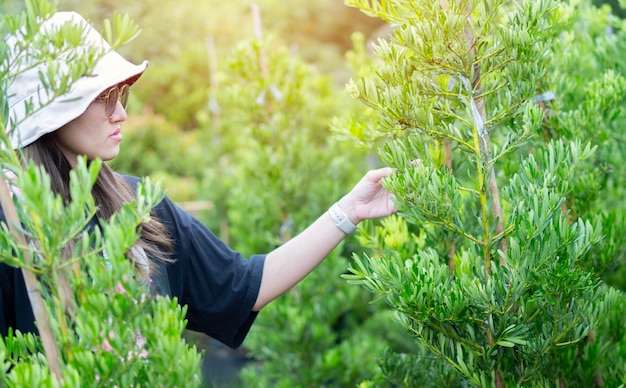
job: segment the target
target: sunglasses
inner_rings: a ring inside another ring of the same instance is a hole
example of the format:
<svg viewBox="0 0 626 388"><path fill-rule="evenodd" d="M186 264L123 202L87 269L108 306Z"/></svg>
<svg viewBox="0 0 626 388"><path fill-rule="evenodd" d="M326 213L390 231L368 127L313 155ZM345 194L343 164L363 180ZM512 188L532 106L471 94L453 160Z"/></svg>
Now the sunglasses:
<svg viewBox="0 0 626 388"><path fill-rule="evenodd" d="M129 95L129 87L126 83L120 87L116 86L106 91L101 95L97 97L97 100L101 100L105 102L105 112L107 118L111 118L115 111L117 101L120 101L124 109L126 109L128 101Z"/></svg>

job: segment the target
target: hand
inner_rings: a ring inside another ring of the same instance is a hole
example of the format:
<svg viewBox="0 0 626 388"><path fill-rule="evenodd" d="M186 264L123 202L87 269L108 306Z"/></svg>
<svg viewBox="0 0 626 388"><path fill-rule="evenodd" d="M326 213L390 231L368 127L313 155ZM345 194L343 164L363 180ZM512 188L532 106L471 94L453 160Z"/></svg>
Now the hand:
<svg viewBox="0 0 626 388"><path fill-rule="evenodd" d="M394 169L388 167L375 170L370 170L354 187L350 192L340 199L339 204L340 208L347 214L351 221L355 224L365 219L384 217L396 212L392 199L393 194L382 187L382 179L392 174Z"/></svg>

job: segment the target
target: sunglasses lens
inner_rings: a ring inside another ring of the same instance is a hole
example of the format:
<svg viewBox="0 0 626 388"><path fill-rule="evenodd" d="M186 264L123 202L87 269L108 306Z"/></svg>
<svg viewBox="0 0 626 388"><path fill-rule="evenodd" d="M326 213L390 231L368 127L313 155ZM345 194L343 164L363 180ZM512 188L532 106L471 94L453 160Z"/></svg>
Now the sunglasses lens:
<svg viewBox="0 0 626 388"><path fill-rule="evenodd" d="M129 95L129 86L125 84L121 88L117 87L110 89L108 93L103 97L98 98L105 100L105 112L108 118L111 118L115 112L116 107L118 99L120 101L124 109L126 109L128 101Z"/></svg>
<svg viewBox="0 0 626 388"><path fill-rule="evenodd" d="M125 110L126 108L128 103L129 93L129 86L127 85L123 85L121 89L120 96L120 101Z"/></svg>
<svg viewBox="0 0 626 388"><path fill-rule="evenodd" d="M111 117L114 113L115 109L119 96L119 90L116 86L116 88L111 89L108 94L106 100L106 111L107 117Z"/></svg>

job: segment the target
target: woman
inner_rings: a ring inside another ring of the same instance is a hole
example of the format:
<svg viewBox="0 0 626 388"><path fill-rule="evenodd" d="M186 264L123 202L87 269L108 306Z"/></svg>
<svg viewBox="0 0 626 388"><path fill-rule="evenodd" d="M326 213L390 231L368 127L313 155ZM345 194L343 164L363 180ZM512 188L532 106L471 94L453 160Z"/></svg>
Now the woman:
<svg viewBox="0 0 626 388"><path fill-rule="evenodd" d="M390 168L369 171L355 187L303 232L267 255L254 255L248 260L230 249L203 225L166 198L154 208L154 218L142 226L142 235L131 255L138 273L151 280L155 291L177 297L180 303L188 306L187 317L189 329L203 332L231 347L236 347L241 344L260 309L292 287L314 269L347 234L353 231L360 220L390 215L394 210L390 195L381 185L381 180L392 172ZM53 189L69 201L69 171L76 165L78 156L84 155L89 159L111 160L118 155L123 137L122 124L127 118L125 108L130 87L146 69L147 62L135 66L109 48L97 32L75 13L56 13L42 28L49 28L70 22L84 26L87 44L106 51L90 75L81 77L65 95L50 102L45 100L39 75L40 67L21 73L9 87L9 103L11 114L20 124L8 132L12 147L22 151L23 157L45 167L51 177ZM0 269L0 333L6 335L9 327L26 332L36 332L34 322L20 270L1 264ZM138 178L118 175L104 164L93 191L98 210L97 218L107 219L126 202L131 201ZM24 101L29 99L45 107L27 117Z"/></svg>

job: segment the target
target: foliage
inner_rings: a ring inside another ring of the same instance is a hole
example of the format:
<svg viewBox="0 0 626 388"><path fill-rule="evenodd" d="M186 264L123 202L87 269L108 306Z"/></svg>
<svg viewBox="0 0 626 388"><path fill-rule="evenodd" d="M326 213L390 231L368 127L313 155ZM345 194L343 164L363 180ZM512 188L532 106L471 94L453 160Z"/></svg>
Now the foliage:
<svg viewBox="0 0 626 388"><path fill-rule="evenodd" d="M100 220L99 227L89 227L96 210L91 190L101 167L99 159L87 164L83 158L71 173L70 186L72 201L66 203L51 191L49 177L42 169L32 163L22 168L6 137L6 126L10 119L13 129L21 123L9 116L4 97L0 123L3 145L0 159L4 173L1 185L6 186L7 171L12 171L16 177L10 181L14 194L13 200L21 225L16 233L3 223L0 234L0 260L35 276L35 284L27 283L29 294L42 294L43 305L33 305L41 336L10 332L0 343L1 369L0 386L60 386L111 385L128 386L137 384L173 386L199 384L200 354L182 340L185 310L173 299L149 296L149 285L134 275L133 265L125 256L138 238L138 225L150 217L150 210L162 197L162 189L148 180L138 186L136 202L126 205L108 221ZM19 36L25 44L19 49L36 48L28 52L36 54L29 58L35 64L44 62L57 71L41 75L48 92L55 98L65 92L76 79L89 70L98 56L77 49L82 43L81 28L67 25L58 30L40 34L39 27L43 20L56 10L51 4L42 0L30 0L25 3L26 12L4 17L0 26L3 35ZM0 81L3 96L19 69L8 54L7 42L3 41L0 51ZM113 34L119 45L136 35L137 29L127 18L115 15ZM42 108L26 100L29 115ZM69 246L74 246L71 257L66 257L62 252ZM52 337L48 337L44 322L49 326ZM20 233L24 234L28 242L19 240ZM178 360L174 367L171 360Z"/></svg>
<svg viewBox="0 0 626 388"><path fill-rule="evenodd" d="M558 93L559 99L548 103L554 114L548 115L542 138L555 138L578 139L584 143L589 142L597 147L589 163L580 166L574 174L575 179L567 199L567 205L574 217L579 216L592 218L602 225L602 229L606 236L601 242L593 247L584 265L618 288L626 291L626 252L620 237L625 229L624 202L626 195L626 174L624 170L626 154L623 127L626 123L623 107L626 88L626 63L620 53L626 48L624 44L624 20L618 19L609 12L609 8L580 7L577 27L562 35L560 42L562 48L555 57L551 77L553 90Z"/></svg>
<svg viewBox="0 0 626 388"><path fill-rule="evenodd" d="M250 40L239 44L228 60L228 68L219 74L221 87L216 92L216 100L220 107L219 115L206 120L206 128L200 132L198 139L212 156L212 178L207 181L207 197L215 203L218 217L228 217L230 243L238 250L248 254L267 251L287 240L306 226L357 179L358 166L365 163L344 145L330 140L327 117L350 106L348 99L342 99L329 78L319 74L296 55L279 45L272 45L270 41Z"/></svg>
<svg viewBox="0 0 626 388"><path fill-rule="evenodd" d="M315 273L306 279L293 290L265 308L245 344L251 351L255 361L244 369L241 376L243 386L272 387L311 386L352 386L365 379L373 379L377 374L377 362L379 356L388 344L379 333L380 328L377 324L389 318L376 320L379 313L376 308L368 304L368 298L355 287L344 287L338 275L345 270L346 261L335 251Z"/></svg>
<svg viewBox="0 0 626 388"><path fill-rule="evenodd" d="M231 246L246 253L264 252L283 243L307 226L358 179L366 163L365 155L358 155L345 144L332 141L328 125L328 117L352 107L349 100L333 87L332 80L319 74L295 54L269 39L243 41L229 57L228 66L220 75L221 88L215 93L220 107L219 122L212 118L205 133L211 133L211 152L217 152L217 163L212 164L217 177L208 186L212 201L216 204L216 217L225 217ZM269 386L313 385L353 385L376 374L376 357L387 343L364 326L378 311L367 306L368 297L347 287L338 276L344 271L347 262L340 248L306 279L291 291L265 308L259 316L245 343L254 361L241 374L242 385Z"/></svg>
<svg viewBox="0 0 626 388"><path fill-rule="evenodd" d="M387 41L379 41L374 51L383 63L373 72L348 85L350 93L378 114L378 121L365 132L347 128L360 142L387 139L379 155L398 172L385 183L396 196L396 205L404 222L427 233L426 247L416 247L406 232L401 233L402 244L390 246L378 238L376 255L358 254L347 278L381 297L398 312L399 321L437 361L436 366L415 365L443 371L437 378L420 368L407 372L394 354L388 355L384 372L390 379L405 372L407 381L430 375L429 385L438 386L442 377L450 384L481 386L618 385L625 377L623 346L626 330L623 322L616 324L625 295L601 282L599 272L623 261L622 231L624 206L610 207L622 194L623 169L614 165L615 175L607 166L624 157L612 144L623 135L617 130L624 119L619 108L624 92L623 76L615 70L622 61L606 52L619 49L613 37L601 37L601 28L581 29L596 9L585 3L568 4L547 0L532 2L481 1L449 2L347 0L349 4L399 27ZM593 59L588 66L580 66L582 56L593 51ZM576 37L590 35L577 46Z"/></svg>
<svg viewBox="0 0 626 388"><path fill-rule="evenodd" d="M166 120L163 115L158 115L148 110L143 112L130 113L123 130L124 140L122 144L121 155L109 163L115 170L139 176L151 176L155 178L162 179L167 190L167 195L180 201L192 201L198 198L200 188L208 170L203 166L210 166L215 154L206 148L204 142L197 140L202 136L199 130L191 131L183 131L174 124Z"/></svg>

